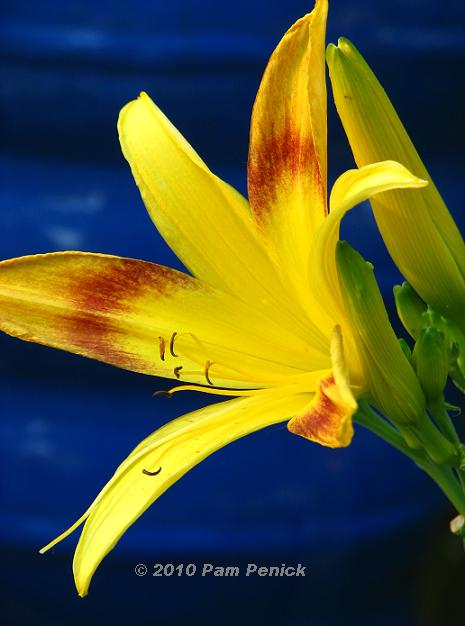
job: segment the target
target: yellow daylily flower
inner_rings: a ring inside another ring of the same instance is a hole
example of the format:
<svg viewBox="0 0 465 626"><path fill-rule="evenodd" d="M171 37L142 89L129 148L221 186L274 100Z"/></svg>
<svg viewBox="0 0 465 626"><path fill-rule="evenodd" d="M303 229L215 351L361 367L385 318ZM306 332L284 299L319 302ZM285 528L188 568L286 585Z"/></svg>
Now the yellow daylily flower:
<svg viewBox="0 0 465 626"><path fill-rule="evenodd" d="M348 446L353 435L352 417L366 382L349 318L345 314L335 261L340 219L352 206L375 194L397 187L421 187L424 183L402 166L390 161L347 172L336 182L331 195L329 216L326 204L326 97L324 67L327 0L317 0L314 10L292 26L273 53L260 86L252 116L249 167L249 202L214 174L145 93L122 109L118 125L121 144L152 221L193 276L151 263L101 254L69 252L23 257L0 263L0 329L12 335L93 358L134 371L185 382L168 393L192 389L236 398L185 415L160 428L134 449L78 522L42 550L49 549L85 521L74 559L74 573L78 593L85 596L96 568L126 530L166 489L209 454L242 436L275 423L290 420L289 430L328 447Z"/></svg>
<svg viewBox="0 0 465 626"><path fill-rule="evenodd" d="M338 46L330 45L327 51L327 56L334 99L358 167L386 159L392 159L401 163L416 175L429 182L428 186L418 192L394 191L372 198L371 203L378 226L391 256L403 274L423 300L465 332L464 316L465 304L465 245L462 237L444 202L429 175L385 91L355 46L348 39L340 38Z"/></svg>

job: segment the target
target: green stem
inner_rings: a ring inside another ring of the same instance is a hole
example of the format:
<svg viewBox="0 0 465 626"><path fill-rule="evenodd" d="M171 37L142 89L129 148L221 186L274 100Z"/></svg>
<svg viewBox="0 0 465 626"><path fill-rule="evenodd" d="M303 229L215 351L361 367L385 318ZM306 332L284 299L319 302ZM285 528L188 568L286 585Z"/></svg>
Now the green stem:
<svg viewBox="0 0 465 626"><path fill-rule="evenodd" d="M465 495L451 468L447 466L439 466L431 462L422 451L412 449L407 445L398 431L382 418L366 403L362 401L354 418L355 422L365 427L380 437L414 461L417 465L426 472L441 489L460 514L465 515Z"/></svg>
<svg viewBox="0 0 465 626"><path fill-rule="evenodd" d="M437 466L423 467L419 465L436 483L454 506L458 512L465 516L465 495L460 484L456 478L452 468L445 466Z"/></svg>
<svg viewBox="0 0 465 626"><path fill-rule="evenodd" d="M444 395L442 393L439 397L429 403L428 409L441 431L456 447L460 451L460 456L458 466L455 471L457 477L461 485L463 491L465 492L465 469L462 468L464 456L464 449L454 424L445 405Z"/></svg>
<svg viewBox="0 0 465 626"><path fill-rule="evenodd" d="M455 466L459 465L460 459L457 447L448 440L433 423L428 415L425 412L420 418L417 425L412 425L411 428L423 445L426 452L435 464L442 465L446 464Z"/></svg>
<svg viewBox="0 0 465 626"><path fill-rule="evenodd" d="M460 445L461 442L454 425L444 405L444 398L442 394L435 401L429 403L429 410L435 421L442 432L453 444Z"/></svg>
<svg viewBox="0 0 465 626"><path fill-rule="evenodd" d="M386 441L391 445L416 462L428 462L426 456L420 451L412 448L407 445L403 438L395 428L389 423L381 417L365 402L360 402L358 410L354 418L355 422L365 427Z"/></svg>

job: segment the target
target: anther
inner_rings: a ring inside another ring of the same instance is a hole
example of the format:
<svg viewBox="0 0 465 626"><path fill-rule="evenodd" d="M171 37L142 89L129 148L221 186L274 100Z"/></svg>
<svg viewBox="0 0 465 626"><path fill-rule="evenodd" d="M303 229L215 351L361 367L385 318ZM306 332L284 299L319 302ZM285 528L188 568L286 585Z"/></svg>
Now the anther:
<svg viewBox="0 0 465 626"><path fill-rule="evenodd" d="M144 469L142 471L143 474L150 476L154 476L158 475L161 471L162 468L160 466L159 469L155 471L152 472L148 470Z"/></svg>
<svg viewBox="0 0 465 626"><path fill-rule="evenodd" d="M178 366L173 369L175 370L173 370L176 377L177 378L179 379L180 377L180 371L181 371L183 366Z"/></svg>
<svg viewBox="0 0 465 626"><path fill-rule="evenodd" d="M159 336L158 338L159 340L159 344L160 358L163 362L165 359L165 339L161 336Z"/></svg>
<svg viewBox="0 0 465 626"><path fill-rule="evenodd" d="M208 360L207 360L205 364L204 371L204 375L209 385L213 386L213 384L210 378L209 377L209 372L210 368L213 364L214 363Z"/></svg>
<svg viewBox="0 0 465 626"><path fill-rule="evenodd" d="M157 397L161 396L163 397L170 398L172 397L172 393L168 391L164 390L158 390L160 391L155 391L152 395L152 397Z"/></svg>
<svg viewBox="0 0 465 626"><path fill-rule="evenodd" d="M178 333L177 332L173 332L173 333L170 340L169 348L170 354L174 357L178 357L178 356L174 351L174 342L176 337Z"/></svg>

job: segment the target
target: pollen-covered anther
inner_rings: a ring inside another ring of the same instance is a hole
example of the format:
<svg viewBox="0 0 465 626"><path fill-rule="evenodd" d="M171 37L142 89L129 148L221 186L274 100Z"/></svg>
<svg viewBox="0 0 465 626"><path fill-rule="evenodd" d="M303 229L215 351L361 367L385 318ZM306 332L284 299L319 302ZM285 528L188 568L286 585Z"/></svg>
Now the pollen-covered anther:
<svg viewBox="0 0 465 626"><path fill-rule="evenodd" d="M205 378L209 385L214 386L209 376L209 372L211 367L214 363L212 361L208 360L205 362L204 373Z"/></svg>
<svg viewBox="0 0 465 626"><path fill-rule="evenodd" d="M150 471L144 468L142 471L143 474L149 476L154 476L158 475L161 471L162 468L160 466L158 469L154 471Z"/></svg>
<svg viewBox="0 0 465 626"><path fill-rule="evenodd" d="M152 395L152 397L163 397L170 398L172 397L172 393L170 391L164 390L157 390L159 391L155 391Z"/></svg>
<svg viewBox="0 0 465 626"><path fill-rule="evenodd" d="M177 355L174 351L174 343L175 339L178 334L176 331L174 333L173 331L170 341L169 348L170 354L174 357L178 357L178 353Z"/></svg>
<svg viewBox="0 0 465 626"><path fill-rule="evenodd" d="M165 350L166 348L165 341L164 337L160 336L158 337L159 341L159 346L160 358L163 362L165 359Z"/></svg>
<svg viewBox="0 0 465 626"><path fill-rule="evenodd" d="M178 380L180 377L180 371L182 370L183 366L178 366L173 369L174 374Z"/></svg>

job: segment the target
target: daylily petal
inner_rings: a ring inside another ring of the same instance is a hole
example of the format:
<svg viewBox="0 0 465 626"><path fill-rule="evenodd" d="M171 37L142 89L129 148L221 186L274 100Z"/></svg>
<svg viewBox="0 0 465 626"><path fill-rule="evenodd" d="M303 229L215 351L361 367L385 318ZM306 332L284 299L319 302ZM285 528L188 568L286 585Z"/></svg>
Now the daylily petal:
<svg viewBox="0 0 465 626"><path fill-rule="evenodd" d="M386 93L365 61L353 44L345 39L340 39L338 47L332 45L328 47L327 57L335 102L358 166L386 159L393 159L400 162L417 175L430 182L422 191L394 191L375 197L371 202L378 226L391 255L404 276L427 303L447 317L459 322L463 329L463 312L465 308L465 243L447 208L430 177Z"/></svg>
<svg viewBox="0 0 465 626"><path fill-rule="evenodd" d="M309 242L315 230L326 216L326 97L324 48L327 8L327 0L317 0L313 11L295 23L282 39L270 59L259 88L252 115L248 171L249 175L249 196L252 210L260 230L298 291L306 284Z"/></svg>
<svg viewBox="0 0 465 626"><path fill-rule="evenodd" d="M292 334L273 319L273 309L266 317L228 294L224 294L183 273L152 263L106 255L75 252L31 256L0 262L0 330L23 339L63 349L138 372L200 383L231 387L257 387L279 382L284 378L327 367L328 358Z"/></svg>
<svg viewBox="0 0 465 626"><path fill-rule="evenodd" d="M365 166L359 169L349 170L340 176L333 186L330 199L330 213L317 232L312 246L310 268L312 289L319 297L321 302L329 313L334 312L341 317L344 317L342 313L343 307L335 261L335 250L339 235L340 222L348 210L376 194L398 188L417 188L425 186L427 183L411 174L405 167L393 161L386 161Z"/></svg>
<svg viewBox="0 0 465 626"><path fill-rule="evenodd" d="M286 324L298 317L306 324L303 311L298 311L298 306L290 307L285 287L282 283L257 232L246 201L239 193L212 173L194 150L146 94L142 93L139 98L126 105L121 111L118 124L121 145L150 216L163 237L188 269L196 276L213 286L250 302L256 307L274 305L277 316L282 308L287 308Z"/></svg>
<svg viewBox="0 0 465 626"><path fill-rule="evenodd" d="M258 397L233 400L207 407L174 420L159 429L140 443L121 465L91 506L77 524L87 519L76 550L73 566L77 591L82 596L86 595L92 576L102 560L115 545L123 534L150 505L175 482L202 460L220 448L241 437L272 424L284 421L308 403L309 394L284 395L278 388L269 392L266 398ZM50 548L76 528L76 523L69 530L45 547L42 552Z"/></svg>
<svg viewBox="0 0 465 626"><path fill-rule="evenodd" d="M312 401L306 406L302 412L294 416L288 424L288 428L292 433L297 434L322 445L334 448L348 446L351 442L353 435L352 416L357 408L357 403L351 390L343 350L341 329L337 325L333 332L331 343L331 353L333 365L333 372L319 381L319 387Z"/></svg>
<svg viewBox="0 0 465 626"><path fill-rule="evenodd" d="M330 211L346 211L358 204L370 198L379 193L394 189L417 188L428 186L428 182L419 178L411 173L406 167L395 161L385 161L378 163L373 163L357 169L348 170L337 179L332 187L330 201Z"/></svg>

